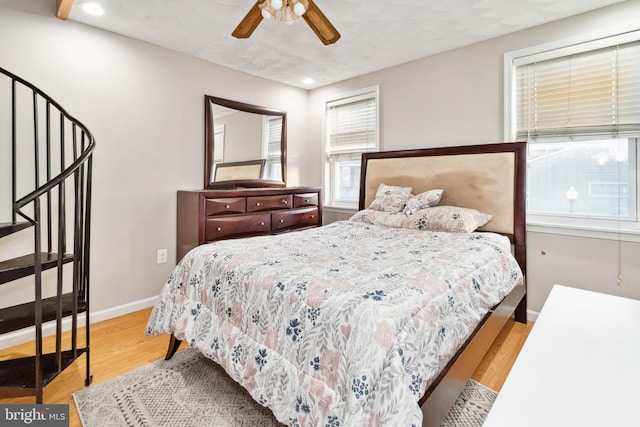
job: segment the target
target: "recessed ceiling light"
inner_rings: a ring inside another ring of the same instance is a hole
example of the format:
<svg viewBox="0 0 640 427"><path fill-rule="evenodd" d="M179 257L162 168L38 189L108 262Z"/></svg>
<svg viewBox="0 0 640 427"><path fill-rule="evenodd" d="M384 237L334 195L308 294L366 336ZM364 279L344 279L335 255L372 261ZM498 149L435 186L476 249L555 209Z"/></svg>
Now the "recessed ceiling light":
<svg viewBox="0 0 640 427"><path fill-rule="evenodd" d="M81 6L82 9L86 14L94 16L100 16L104 15L104 11L103 7L100 4L96 3L89 2L85 3L82 3Z"/></svg>
<svg viewBox="0 0 640 427"><path fill-rule="evenodd" d="M304 80L303 78L303 83L306 84L311 84L315 83L314 79L310 78L305 78Z"/></svg>

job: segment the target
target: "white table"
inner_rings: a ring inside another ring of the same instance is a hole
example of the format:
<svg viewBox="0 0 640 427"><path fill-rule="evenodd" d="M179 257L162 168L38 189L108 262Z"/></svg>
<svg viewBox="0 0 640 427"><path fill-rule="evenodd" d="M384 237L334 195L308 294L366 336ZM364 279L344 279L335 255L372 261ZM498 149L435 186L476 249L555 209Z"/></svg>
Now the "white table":
<svg viewBox="0 0 640 427"><path fill-rule="evenodd" d="M555 285L482 427L625 427L640 426L640 301L586 291Z"/></svg>

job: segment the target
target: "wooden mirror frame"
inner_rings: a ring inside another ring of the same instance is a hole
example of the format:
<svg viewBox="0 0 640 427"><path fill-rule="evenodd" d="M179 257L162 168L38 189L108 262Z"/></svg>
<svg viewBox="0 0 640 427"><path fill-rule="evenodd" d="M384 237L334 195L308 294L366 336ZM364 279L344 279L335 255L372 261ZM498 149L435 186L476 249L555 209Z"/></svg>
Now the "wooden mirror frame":
<svg viewBox="0 0 640 427"><path fill-rule="evenodd" d="M221 98L205 95L204 100L205 130L205 154L204 189L212 189L228 187L286 187L286 119L287 113L283 111ZM212 173L214 166L213 151L214 141L214 121L213 117L212 104L216 104L225 107L245 112L263 115L282 117L281 150L281 171L282 181L261 179L255 179L224 181L215 182L212 177Z"/></svg>

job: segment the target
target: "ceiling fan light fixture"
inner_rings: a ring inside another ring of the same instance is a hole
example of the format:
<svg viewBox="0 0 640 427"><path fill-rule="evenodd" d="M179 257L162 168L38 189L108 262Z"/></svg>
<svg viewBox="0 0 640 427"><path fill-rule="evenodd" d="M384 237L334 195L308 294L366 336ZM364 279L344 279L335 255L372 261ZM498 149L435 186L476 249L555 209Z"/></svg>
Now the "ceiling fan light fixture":
<svg viewBox="0 0 640 427"><path fill-rule="evenodd" d="M256 2L234 30L231 36L241 39L249 38L254 31L263 19L278 19L290 25L301 16L306 22L323 44L327 45L335 43L341 37L340 34L329 20L316 5L313 0L257 0Z"/></svg>
<svg viewBox="0 0 640 427"><path fill-rule="evenodd" d="M261 14L263 18L268 19L275 19L277 11L272 7L271 3L267 0L268 1L265 1L259 6L261 10Z"/></svg>
<svg viewBox="0 0 640 427"><path fill-rule="evenodd" d="M260 5L262 16L266 19L278 19L290 25L307 11L308 5L308 0L265 0Z"/></svg>
<svg viewBox="0 0 640 427"><path fill-rule="evenodd" d="M293 24L293 21L298 18L289 6L288 5L282 9L281 14L281 20L286 23L290 25Z"/></svg>
<svg viewBox="0 0 640 427"><path fill-rule="evenodd" d="M296 15L298 16L302 16L306 11L308 7L308 2L301 0L299 0L294 2L293 10Z"/></svg>

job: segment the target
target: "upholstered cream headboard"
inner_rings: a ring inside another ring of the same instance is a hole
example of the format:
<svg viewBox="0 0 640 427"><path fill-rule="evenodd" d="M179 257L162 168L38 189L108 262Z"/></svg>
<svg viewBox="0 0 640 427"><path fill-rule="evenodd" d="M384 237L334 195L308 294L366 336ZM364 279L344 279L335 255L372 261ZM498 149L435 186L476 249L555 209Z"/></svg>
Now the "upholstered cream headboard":
<svg viewBox="0 0 640 427"><path fill-rule="evenodd" d="M492 215L492 220L479 230L496 232L512 236L521 234L524 240L524 181L526 147L525 143L504 143L498 144L453 147L404 151L369 153L363 155L361 181L360 210L370 205L380 184L407 186L413 187L413 195L429 190L441 188L444 192L440 205L450 205L476 209Z"/></svg>

